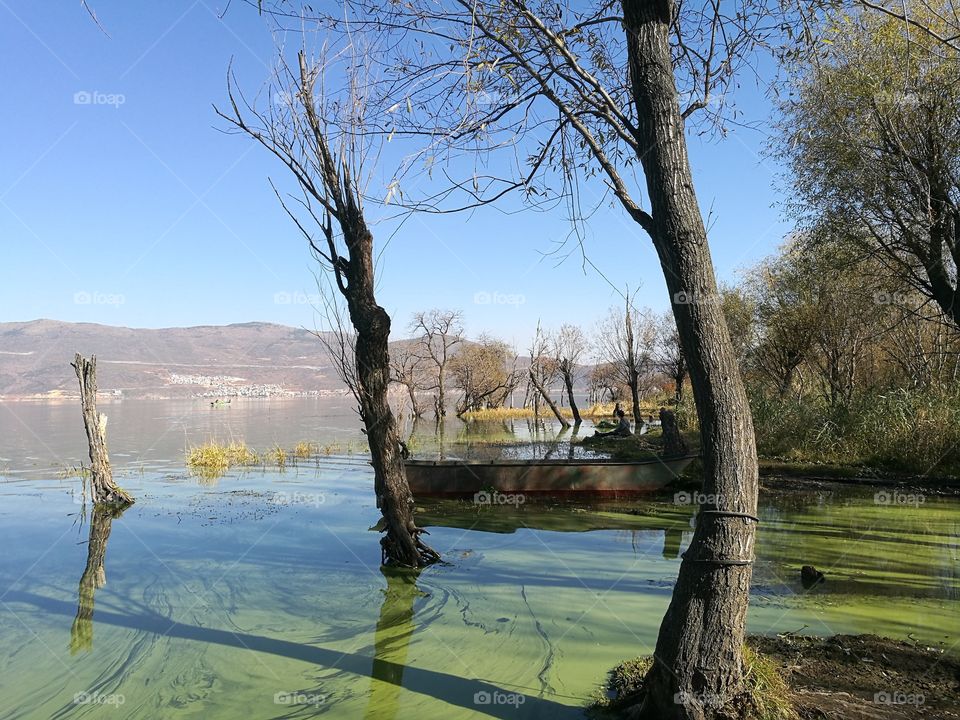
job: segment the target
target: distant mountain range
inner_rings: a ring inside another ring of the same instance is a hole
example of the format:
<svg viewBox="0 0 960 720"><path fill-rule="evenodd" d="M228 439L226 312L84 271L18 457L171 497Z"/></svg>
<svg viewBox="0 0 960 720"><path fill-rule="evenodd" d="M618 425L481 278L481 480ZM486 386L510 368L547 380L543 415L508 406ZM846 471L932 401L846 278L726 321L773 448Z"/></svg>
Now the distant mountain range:
<svg viewBox="0 0 960 720"><path fill-rule="evenodd" d="M248 323L218 326L154 329L137 329L82 323L39 320L21 323L0 323L0 398L47 398L77 395L77 379L70 365L76 353L98 356L98 384L101 392L133 397L185 397L194 395L221 396L241 395L260 396L305 393L329 394L342 391L342 384L332 368L323 344L311 331L267 323Z"/></svg>

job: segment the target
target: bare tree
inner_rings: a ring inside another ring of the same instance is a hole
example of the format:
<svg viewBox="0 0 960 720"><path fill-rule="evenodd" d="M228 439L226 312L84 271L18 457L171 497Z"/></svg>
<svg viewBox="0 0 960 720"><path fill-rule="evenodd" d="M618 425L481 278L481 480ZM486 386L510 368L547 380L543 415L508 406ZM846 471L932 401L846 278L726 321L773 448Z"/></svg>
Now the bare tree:
<svg viewBox="0 0 960 720"><path fill-rule="evenodd" d="M434 309L416 313L411 323L411 331L419 336L418 352L425 363L429 363L434 371L432 383L425 389L435 390L434 406L435 416L439 418L446 416L446 382L449 362L457 345L463 341L462 315L459 311Z"/></svg>
<svg viewBox="0 0 960 720"><path fill-rule="evenodd" d="M603 360L613 367L620 383L630 390L634 421L638 429L643 425L643 419L640 407L641 398L652 389L655 369L653 355L656 336L656 326L651 312L647 309L639 310L633 306L631 296L627 294L624 309L611 308L606 319L600 325L596 343Z"/></svg>
<svg viewBox="0 0 960 720"><path fill-rule="evenodd" d="M623 395L623 388L620 382L615 366L608 362L598 362L591 368L590 379L591 396L594 402L599 403L606 401L613 402L621 400Z"/></svg>
<svg viewBox="0 0 960 720"><path fill-rule="evenodd" d="M570 423L562 414L549 393L549 386L560 374L559 365L555 357L549 351L551 340L538 323L533 341L530 348L530 365L528 369L529 380L538 394L547 404L563 429L570 427Z"/></svg>
<svg viewBox="0 0 960 720"><path fill-rule="evenodd" d="M552 347L554 359L557 367L563 378L575 425L579 425L583 421L574 395L575 374L589 348L589 342L584 332L579 326L571 324L563 324L552 339Z"/></svg>
<svg viewBox="0 0 960 720"><path fill-rule="evenodd" d="M330 99L314 91L324 67L308 61L305 51L298 52L298 67L293 71L281 61L279 96L288 100L281 110L274 102L266 112L259 111L233 90L232 76L228 76L229 112L216 111L220 117L275 155L291 172L301 193L295 199L301 210L300 216L276 193L288 214L307 241L316 260L331 274L338 290L345 300L354 331L353 369L343 372L352 379L374 466L377 503L385 521L385 535L381 540L383 562L419 567L439 559L437 553L423 543L413 517L413 499L405 474L395 419L386 398L390 379L389 341L390 317L375 299L374 240L366 222L357 178L363 178L364 162L370 160L369 149L363 145L360 132L363 125L364 102L356 79L348 72L349 90ZM346 350L341 347L341 361L346 364Z"/></svg>
<svg viewBox="0 0 960 720"><path fill-rule="evenodd" d="M407 392L411 405L411 412L414 419L422 417L424 411L417 394L419 390L423 390L424 382L423 359L418 353L416 348L411 343L405 343L399 346L395 345L390 354L393 377L393 381L404 386Z"/></svg>
<svg viewBox="0 0 960 720"><path fill-rule="evenodd" d="M716 718L746 687L742 653L756 526L757 468L752 419L721 308L709 248L689 163L685 132L693 123L722 115L739 70L751 61L755 49L785 33L778 0L682 3L671 0L623 0L619 3L527 2L523 0L417 0L379 5L348 1L333 14L315 13L324 29L389 36L390 57L379 59L388 71L377 88L378 130L384 134L425 141L396 180L432 169L444 185L419 201L407 196L409 205L442 212L495 201L516 189L532 207L553 207L564 202L576 226L584 217L579 189L588 183L602 206L611 198L650 236L665 276L673 308L687 361L700 424L704 463L704 492L719 501L701 509L657 643L654 666L646 679L639 714L647 718ZM485 156L503 152L504 163L478 162L462 175L452 163L456 155ZM705 691L721 701L708 705L697 700ZM642 170L643 192L634 185L634 168ZM642 206L640 197L649 198L649 211ZM674 702L680 692L689 702Z"/></svg>
<svg viewBox="0 0 960 720"><path fill-rule="evenodd" d="M671 379L674 384L674 402L679 405L683 399L683 391L687 373L686 360L675 322L672 313L668 312L657 320L654 358L657 369Z"/></svg>

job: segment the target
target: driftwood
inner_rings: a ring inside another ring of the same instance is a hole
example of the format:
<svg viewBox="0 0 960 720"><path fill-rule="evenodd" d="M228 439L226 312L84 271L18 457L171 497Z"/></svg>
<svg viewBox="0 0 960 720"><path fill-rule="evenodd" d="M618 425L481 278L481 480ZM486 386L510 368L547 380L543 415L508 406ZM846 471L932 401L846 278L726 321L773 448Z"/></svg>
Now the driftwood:
<svg viewBox="0 0 960 720"><path fill-rule="evenodd" d="M663 443L663 455L666 457L671 457L684 455L688 453L687 445L683 439L676 421L676 417L674 412L665 408L660 408L659 415L661 424Z"/></svg>
<svg viewBox="0 0 960 720"><path fill-rule="evenodd" d="M96 374L96 356L87 361L78 352L72 365L76 372L80 387L82 414L88 441L91 470L90 486L93 505L104 504L122 506L133 505L134 499L114 482L106 445L106 431L107 417L97 411L96 402L97 387Z"/></svg>

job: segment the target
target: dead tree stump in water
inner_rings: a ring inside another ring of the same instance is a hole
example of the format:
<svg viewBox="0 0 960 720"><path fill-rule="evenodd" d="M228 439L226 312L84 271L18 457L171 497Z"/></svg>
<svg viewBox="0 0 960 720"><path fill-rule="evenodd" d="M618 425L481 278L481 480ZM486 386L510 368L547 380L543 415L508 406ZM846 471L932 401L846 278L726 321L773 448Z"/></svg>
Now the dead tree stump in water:
<svg viewBox="0 0 960 720"><path fill-rule="evenodd" d="M77 353L73 365L79 381L83 419L88 441L91 470L90 488L94 506L103 504L121 506L133 505L134 499L114 482L106 445L106 416L97 411L96 402L97 387L96 374L96 357L92 355L89 361Z"/></svg>
<svg viewBox="0 0 960 720"><path fill-rule="evenodd" d="M659 415L661 424L663 443L663 455L667 457L681 456L687 454L688 450L687 446L681 435L674 412L665 408L660 408Z"/></svg>

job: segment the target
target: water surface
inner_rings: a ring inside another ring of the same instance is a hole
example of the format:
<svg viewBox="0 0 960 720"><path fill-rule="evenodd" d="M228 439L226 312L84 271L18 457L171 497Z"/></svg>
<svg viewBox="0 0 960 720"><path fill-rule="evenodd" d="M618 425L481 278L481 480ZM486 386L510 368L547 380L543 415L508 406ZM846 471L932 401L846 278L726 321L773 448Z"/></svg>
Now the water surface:
<svg viewBox="0 0 960 720"><path fill-rule="evenodd" d="M183 469L183 442L228 431L255 445L356 438L349 407L310 401L199 413L157 403L138 413L131 402L111 408L111 445L121 482L139 501L119 518L96 517L75 502L77 479L60 478L29 432L17 432L0 404L0 437L8 468L0 491L0 717L260 718L337 717L393 718L578 717L608 668L628 657L650 653L692 528L692 508L670 500L595 505L537 504L482 506L456 501L420 502L418 516L447 562L416 575L380 570L371 471L360 454L335 454L283 470L257 469L202 483ZM930 497L911 505L903 497L878 505L873 489L830 487L812 492L786 486L764 496L749 624L750 632L878 633L960 652L960 502ZM78 410L51 408L16 406L17 416L67 464L83 450ZM828 574L826 583L804 590L798 574L802 564L813 564ZM17 461L17 447L27 448L36 460Z"/></svg>

